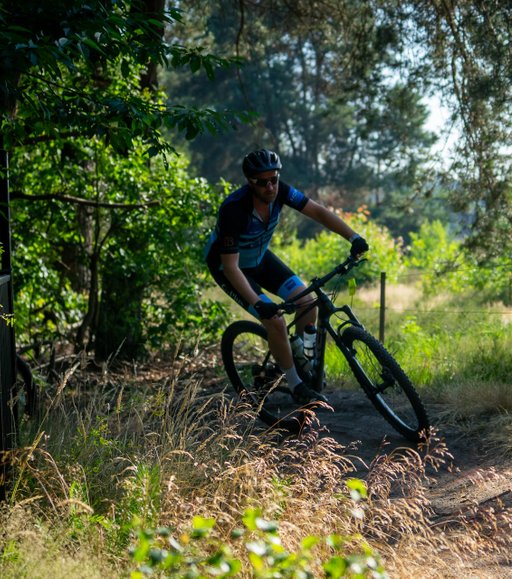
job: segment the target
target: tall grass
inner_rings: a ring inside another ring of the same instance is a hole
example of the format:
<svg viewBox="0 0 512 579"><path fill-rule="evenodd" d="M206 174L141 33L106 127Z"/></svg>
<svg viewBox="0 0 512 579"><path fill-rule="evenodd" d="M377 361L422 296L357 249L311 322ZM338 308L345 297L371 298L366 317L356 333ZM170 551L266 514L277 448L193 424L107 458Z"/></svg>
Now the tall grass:
<svg viewBox="0 0 512 579"><path fill-rule="evenodd" d="M240 577L265 576L254 571L244 542L232 539L247 509L258 509L266 519L276 521L284 549L297 552L306 536L326 537L332 534L345 537L344 550L347 554L364 552L366 544L381 555L385 567L392 577L448 576L478 558L484 562L493 556L510 557L506 545L510 514L507 510L479 511L475 519L457 515L450 522L436 521L426 493L430 473L439 468L447 454L442 444L433 440L431 446L415 450L404 448L378 458L365 468L354 456L354 450L341 446L318 428L312 416L310 428L295 439L261 429L248 408L227 396L221 379L204 371L215 359L204 354L195 358L175 358L160 366L94 375L77 369L46 395L49 412L30 445L12 452L12 483L8 502L0 512L0 576L5 577L120 577L129 575L138 565L130 558L130 546L136 542L136 529L166 526L177 540L186 534L194 516L211 517L217 522L212 532L216 541L227 546L241 564ZM318 542L307 565L312 577L323 576L322 563L334 554L329 542ZM368 497L355 506L347 482L356 475L365 477ZM203 555L211 553L211 544L206 544Z"/></svg>

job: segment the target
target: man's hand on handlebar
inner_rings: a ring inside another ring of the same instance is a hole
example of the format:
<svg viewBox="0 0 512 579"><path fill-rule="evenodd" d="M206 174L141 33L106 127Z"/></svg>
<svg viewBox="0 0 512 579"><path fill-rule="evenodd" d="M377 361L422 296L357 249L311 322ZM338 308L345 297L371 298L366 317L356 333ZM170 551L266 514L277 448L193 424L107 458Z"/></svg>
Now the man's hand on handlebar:
<svg viewBox="0 0 512 579"><path fill-rule="evenodd" d="M273 302L267 302L260 299L254 306L255 309L260 319L271 319L280 312L280 306L279 306Z"/></svg>
<svg viewBox="0 0 512 579"><path fill-rule="evenodd" d="M352 240L350 255L354 258L359 258L363 254L369 250L369 246L365 239L359 236Z"/></svg>

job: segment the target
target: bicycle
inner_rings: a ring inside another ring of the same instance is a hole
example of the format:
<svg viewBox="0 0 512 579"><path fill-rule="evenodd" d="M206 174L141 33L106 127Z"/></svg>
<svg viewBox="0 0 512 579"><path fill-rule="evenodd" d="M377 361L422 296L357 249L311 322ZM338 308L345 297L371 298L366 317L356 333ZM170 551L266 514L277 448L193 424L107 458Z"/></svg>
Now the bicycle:
<svg viewBox="0 0 512 579"><path fill-rule="evenodd" d="M309 306L302 311L302 316L316 306L318 310L316 340L311 365L310 386L318 391L324 390L325 362L327 336L331 337L337 350L345 359L351 372L371 402L384 418L405 438L416 443L426 440L429 434L430 426L426 410L413 384L390 352L366 330L348 304L337 307L334 303L338 289L334 289L331 298L323 288L336 275L340 283L343 277L366 260L350 257L323 277L315 277L308 287L290 301L279 304L283 314L290 314L298 309L296 301L300 298L313 293L315 298ZM304 427L307 410L319 405L311 404L301 407L293 403L290 390L286 385L284 375L273 359L267 345L267 332L262 325L254 321L240 320L232 323L224 331L221 342L221 351L224 368L234 389L247 400L266 424L294 433L298 432ZM287 324L288 336L292 336L296 319Z"/></svg>
<svg viewBox="0 0 512 579"><path fill-rule="evenodd" d="M18 354L16 354L16 380L13 386L12 397L15 423L18 430L23 418L32 419L37 417L39 401L38 398L38 391L33 376L32 371L27 361Z"/></svg>

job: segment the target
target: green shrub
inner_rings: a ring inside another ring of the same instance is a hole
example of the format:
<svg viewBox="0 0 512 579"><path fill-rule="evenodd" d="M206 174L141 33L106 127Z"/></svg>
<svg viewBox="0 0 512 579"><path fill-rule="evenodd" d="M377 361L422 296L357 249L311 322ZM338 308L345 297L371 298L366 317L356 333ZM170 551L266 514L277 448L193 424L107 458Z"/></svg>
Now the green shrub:
<svg viewBox="0 0 512 579"><path fill-rule="evenodd" d="M98 339L98 335L117 332L111 341L125 341L124 348L132 336L136 348L142 344L158 348L166 340L176 341L199 328L204 335L214 333L223 319L223 309L202 301L202 293L207 283L202 251L214 218L214 207L220 202L224 186L212 187L205 180L189 176L188 162L184 156L170 158L166 166L161 158L148 159L141 145L125 155L118 155L95 139L76 139L68 143L51 143L13 152L12 187L23 192L26 198L15 199L12 205L15 218L12 224L15 298L18 340L22 343L36 344L71 336L84 319L93 319L102 333L95 326L88 330Z"/></svg>
<svg viewBox="0 0 512 579"><path fill-rule="evenodd" d="M409 268L421 271L422 288L426 295L433 295L443 291L455 293L465 293L471 288L480 292L482 302L489 299L500 299L506 303L510 303L512 299L512 261L506 257L489 259L480 263L477 256L464 246L463 240L457 239L448 226L438 221L424 222L418 233L411 233L411 241L404 264Z"/></svg>
<svg viewBox="0 0 512 579"><path fill-rule="evenodd" d="M338 235L327 230L323 230L313 238L302 242L294 235L290 235L288 231L285 238L281 232L276 233L273 247L278 255L306 282L316 276L321 276L346 259L350 251L350 244ZM366 257L368 261L353 274L359 283L374 282L379 278L381 271L386 271L389 279L394 280L403 269L401 250L401 242L393 239L388 229L372 221L367 210L363 207L356 213L338 213L352 228L366 238L371 248Z"/></svg>
<svg viewBox="0 0 512 579"><path fill-rule="evenodd" d="M323 542L334 554L321 564L326 577L334 579L343 577L364 578L371 574L375 579L387 577L379 558L367 544L358 537L344 537L337 535L330 535L324 538L309 536L302 540L297 552L289 552L283 547L279 535L278 523L263 519L259 509L249 509L243 515L243 528L232 530L231 541L244 541L244 550L253 578L282 578L293 577L314 578L315 559L314 548ZM216 524L214 518L204 518L196 516L193 520L191 529L177 538L171 528L142 529L138 521L134 521L136 541L129 553L137 567L131 574L132 579L140 579L157 571L168 577L185 577L189 579L204 577L230 577L238 575L243 567L242 561L234 556L228 545L211 538L211 532ZM367 489L360 480L347 481L351 489L351 495L357 502ZM359 543L359 552L347 555L347 543Z"/></svg>

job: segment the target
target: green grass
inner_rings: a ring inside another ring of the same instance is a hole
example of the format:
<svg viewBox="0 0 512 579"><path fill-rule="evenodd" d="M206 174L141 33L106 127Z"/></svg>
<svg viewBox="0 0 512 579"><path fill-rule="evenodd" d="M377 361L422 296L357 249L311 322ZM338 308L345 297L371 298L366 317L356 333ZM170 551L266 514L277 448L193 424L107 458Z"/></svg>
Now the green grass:
<svg viewBox="0 0 512 579"><path fill-rule="evenodd" d="M473 294L459 295L442 294L426 299L414 285L388 284L386 302L385 346L397 359L418 389L429 401L444 403L455 413L466 416L492 412L512 412L512 392L508 386L512 372L512 309L500 303L487 303L481 296ZM338 305L349 303L366 328L375 336L379 336L379 307L380 291L378 287L358 289L354 297L345 290L337 298ZM349 378L350 371L345 360L329 340L326 351L326 379L343 387L356 387ZM230 308L233 318L253 319L227 297L220 295Z"/></svg>
<svg viewBox="0 0 512 579"><path fill-rule="evenodd" d="M478 405L512 411L512 403L509 396L503 395L503 385L509 383L512 372L512 310L500 303L490 304L481 302L476 295L441 296L428 300L405 286L390 287L387 304L384 346L394 355L420 390L427 392L433 397L441 396L465 384L470 391L475 383L480 388L486 383L490 398L488 405L481 398ZM370 332L379 336L379 314L376 290L359 290L353 305L355 311ZM328 353L327 360L332 361L333 355ZM340 372L346 369L340 364ZM346 294L341 300L350 298ZM502 392L497 398L495 392Z"/></svg>

